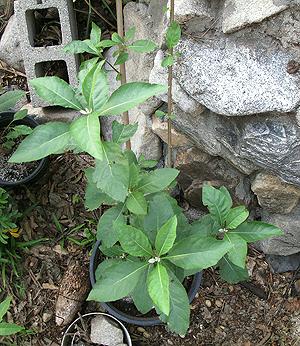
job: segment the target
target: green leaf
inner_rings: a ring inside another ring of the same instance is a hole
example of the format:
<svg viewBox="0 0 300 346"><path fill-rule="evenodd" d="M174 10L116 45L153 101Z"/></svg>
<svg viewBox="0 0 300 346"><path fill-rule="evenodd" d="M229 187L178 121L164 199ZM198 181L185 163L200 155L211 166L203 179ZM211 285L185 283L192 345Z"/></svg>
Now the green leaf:
<svg viewBox="0 0 300 346"><path fill-rule="evenodd" d="M10 295L9 297L7 297L2 303L1 301L0 308L0 322L1 322L4 316L7 312L9 309L12 298Z"/></svg>
<svg viewBox="0 0 300 346"><path fill-rule="evenodd" d="M23 97L25 96L25 92L20 90L17 90L13 91L8 91L1 95L0 96L0 112L4 112L15 106L18 101Z"/></svg>
<svg viewBox="0 0 300 346"><path fill-rule="evenodd" d="M95 272L95 278L97 282L100 279L109 275L109 272L110 268L114 266L123 262L123 260L119 258L108 258L110 259L106 259L99 264Z"/></svg>
<svg viewBox="0 0 300 346"><path fill-rule="evenodd" d="M151 257L153 254L151 245L146 235L140 230L134 227L124 224L119 226L119 240L124 251L129 254L136 257L140 256Z"/></svg>
<svg viewBox="0 0 300 346"><path fill-rule="evenodd" d="M161 119L165 117L166 116L168 115L164 112L160 110L156 110L155 115L156 116Z"/></svg>
<svg viewBox="0 0 300 346"><path fill-rule="evenodd" d="M96 282L89 295L87 300L93 300L103 302L115 301L127 296L133 291L138 283L141 276L148 266L149 263L128 261L121 262L110 267L107 275Z"/></svg>
<svg viewBox="0 0 300 346"><path fill-rule="evenodd" d="M97 239L102 241L103 245L107 247L113 246L119 239L118 232L120 228L125 222L125 218L123 214L123 206L116 206L111 208L104 212L100 219L98 223L97 230Z"/></svg>
<svg viewBox="0 0 300 346"><path fill-rule="evenodd" d="M77 110L81 110L82 106L76 97L75 92L69 84L63 80L57 77L53 76L54 77L42 77L29 81L31 85L35 90L38 96L42 99L48 102L52 105L60 106Z"/></svg>
<svg viewBox="0 0 300 346"><path fill-rule="evenodd" d="M226 189L225 190L217 189L209 185L205 184L202 190L202 200L203 204L207 207L211 215L215 218L218 223L222 226L224 225L225 219L229 211L232 206L232 202L231 198Z"/></svg>
<svg viewBox="0 0 300 346"><path fill-rule="evenodd" d="M239 225L245 221L246 221L249 216L249 213L245 206L239 206L232 209L230 209L225 219L226 226L226 229L234 229L239 226Z"/></svg>
<svg viewBox="0 0 300 346"><path fill-rule="evenodd" d="M116 42L116 43L120 44L124 43L124 41L122 37L117 33L113 33L111 37L112 41Z"/></svg>
<svg viewBox="0 0 300 346"><path fill-rule="evenodd" d="M233 246L227 254L227 258L235 265L242 268L245 268L246 263L247 249L248 251L247 243L244 239L237 235L231 232L227 232L225 235L224 240L227 241Z"/></svg>
<svg viewBox="0 0 300 346"><path fill-rule="evenodd" d="M143 193L136 191L135 192L129 193L129 195L126 201L126 206L130 212L131 212L137 215L146 215L147 213L147 203Z"/></svg>
<svg viewBox="0 0 300 346"><path fill-rule="evenodd" d="M14 163L27 162L38 160L43 158L51 154L57 154L62 153L69 148L71 139L69 128L70 125L62 122L50 122L44 125L41 125L35 128L31 135L27 136L22 142L12 156L9 161Z"/></svg>
<svg viewBox="0 0 300 346"><path fill-rule="evenodd" d="M191 236L184 239L175 244L169 253L165 258L175 264L175 265L187 270L192 269L205 269L214 265L233 247L230 243L217 240L213 238L204 238L196 236Z"/></svg>
<svg viewBox="0 0 300 346"><path fill-rule="evenodd" d="M138 123L130 124L126 125L122 124L115 120L114 120L112 124L112 141L118 144L122 144L128 141L136 132L138 127Z"/></svg>
<svg viewBox="0 0 300 346"><path fill-rule="evenodd" d="M132 163L131 162L129 169L129 189L133 190L137 185L138 184L139 176L139 168L136 164Z"/></svg>
<svg viewBox="0 0 300 346"><path fill-rule="evenodd" d="M135 35L136 29L135 27L130 27L132 28L129 28L125 34L125 40L128 41L133 39Z"/></svg>
<svg viewBox="0 0 300 346"><path fill-rule="evenodd" d="M24 109L17 111L14 115L13 121L21 120L25 118L27 116L28 112L28 110L27 109Z"/></svg>
<svg viewBox="0 0 300 346"><path fill-rule="evenodd" d="M145 232L153 245L155 243L156 235L158 231L168 220L174 216L174 212L172 207L167 197L162 194L152 196L149 202L148 214L144 217L143 224L144 233Z"/></svg>
<svg viewBox="0 0 300 346"><path fill-rule="evenodd" d="M0 336L7 336L15 334L24 330L25 330L24 327L17 325L13 323L0 322Z"/></svg>
<svg viewBox="0 0 300 346"><path fill-rule="evenodd" d="M125 63L127 60L128 62L129 56L130 55L126 52L120 52L118 55L118 56L114 64L117 65L121 65Z"/></svg>
<svg viewBox="0 0 300 346"><path fill-rule="evenodd" d="M107 75L104 69L103 70L103 65L105 61L102 62L93 66L86 75L82 82L82 92L89 108L87 109L97 112L103 107L109 98L109 85L107 79Z"/></svg>
<svg viewBox="0 0 300 346"><path fill-rule="evenodd" d="M147 279L149 267L143 274L140 279L138 283L133 291L131 295L134 303L136 307L142 314L146 314L147 313L151 310L153 309L153 304L152 300L149 295L147 288Z"/></svg>
<svg viewBox="0 0 300 346"><path fill-rule="evenodd" d="M229 257L225 256L220 261L218 265L219 267L219 271L221 278L227 282L234 284L239 282L248 280L249 276L248 272L246 268L242 268L233 264L228 258Z"/></svg>
<svg viewBox="0 0 300 346"><path fill-rule="evenodd" d="M101 115L119 115L135 107L144 102L149 98L156 95L167 92L167 87L162 85L156 84L152 84L141 82L131 82L123 85L113 92L107 103L103 107L99 113Z"/></svg>
<svg viewBox="0 0 300 346"><path fill-rule="evenodd" d="M118 144L109 142L103 142L103 150L105 159L101 161L99 160L96 161L96 165L95 172L93 176L94 180L99 188L108 195L112 198L117 201L124 202L126 198L128 193L129 179L129 165L128 160L124 157Z"/></svg>
<svg viewBox="0 0 300 346"><path fill-rule="evenodd" d="M173 21L170 25L167 31L166 36L166 40L167 46L169 49L173 48L179 43L181 36L181 29L179 23L175 21Z"/></svg>
<svg viewBox="0 0 300 346"><path fill-rule="evenodd" d="M251 222L245 222L238 226L238 227L229 233L234 234L238 235L242 238L247 242L254 242L259 240L263 240L274 236L280 236L285 235L283 231L277 227L273 225L258 221L253 221Z"/></svg>
<svg viewBox="0 0 300 346"><path fill-rule="evenodd" d="M170 219L161 227L157 233L157 234L155 242L155 248L159 257L167 253L172 247L175 241L176 237L177 218L175 214L171 219Z"/></svg>
<svg viewBox="0 0 300 346"><path fill-rule="evenodd" d="M190 231L190 235L197 235L200 237L204 237L211 236L217 233L218 231L221 227L213 218L210 214L204 216L200 219L195 221L191 224Z"/></svg>
<svg viewBox="0 0 300 346"><path fill-rule="evenodd" d="M13 126L12 130L4 137L9 140L14 140L21 136L25 136L30 135L33 131L34 130L30 127L25 125L15 125L17 126Z"/></svg>
<svg viewBox="0 0 300 346"><path fill-rule="evenodd" d="M116 45L116 43L111 40L101 40L99 44L95 47L104 48L108 48Z"/></svg>
<svg viewBox="0 0 300 346"><path fill-rule="evenodd" d="M101 30L93 21L92 24L92 28L90 36L90 41L91 39L92 44L96 45L100 42L101 36Z"/></svg>
<svg viewBox="0 0 300 346"><path fill-rule="evenodd" d="M111 257L119 257L123 255L124 253L123 249L119 245L115 245L111 247L105 247L103 244L99 246L100 251L106 256Z"/></svg>
<svg viewBox="0 0 300 346"><path fill-rule="evenodd" d="M189 301L186 290L179 280L173 277L170 282L170 313L167 319L167 323L170 331L175 332L180 335L185 335L187 331L189 326L190 314L190 308Z"/></svg>
<svg viewBox="0 0 300 346"><path fill-rule="evenodd" d="M99 189L97 188L96 184L93 180L92 175L93 177L94 170L93 168L89 168L85 170L85 171L88 181L85 194L85 205L86 209L92 211L98 208L103 204L113 205L116 202L108 196L108 195L104 193Z"/></svg>
<svg viewBox="0 0 300 346"><path fill-rule="evenodd" d="M157 47L157 46L153 41L149 40L137 40L127 47L130 49L135 52L142 53L146 53L154 51Z"/></svg>
<svg viewBox="0 0 300 346"><path fill-rule="evenodd" d="M103 149L101 140L100 135L100 122L97 113L92 113L86 116L82 116L71 123L70 132L73 138L81 150L86 152L95 158L99 160L103 160Z"/></svg>
<svg viewBox="0 0 300 346"><path fill-rule="evenodd" d="M174 56L170 55L166 56L163 60L162 59L161 66L165 68L166 67L172 66L173 65L175 61Z"/></svg>
<svg viewBox="0 0 300 346"><path fill-rule="evenodd" d="M153 302L159 309L163 313L168 316L170 311L169 283L169 276L166 268L161 264L157 263L148 274L147 283L148 288L148 292Z"/></svg>
<svg viewBox="0 0 300 346"><path fill-rule="evenodd" d="M158 163L158 161L156 160L146 160L144 156L145 155L140 155L138 161L138 163L139 167L144 168L154 168Z"/></svg>
<svg viewBox="0 0 300 346"><path fill-rule="evenodd" d="M144 174L141 179L138 186L138 190L144 193L153 193L161 191L168 187L176 178L178 176L179 172L178 170L171 168L163 168L161 169L156 169L155 171L148 173Z"/></svg>
<svg viewBox="0 0 300 346"><path fill-rule="evenodd" d="M92 54L97 54L97 51L94 49L86 42L90 40L81 41L79 40L74 40L65 46L64 49L65 52L68 53L78 54L86 52Z"/></svg>

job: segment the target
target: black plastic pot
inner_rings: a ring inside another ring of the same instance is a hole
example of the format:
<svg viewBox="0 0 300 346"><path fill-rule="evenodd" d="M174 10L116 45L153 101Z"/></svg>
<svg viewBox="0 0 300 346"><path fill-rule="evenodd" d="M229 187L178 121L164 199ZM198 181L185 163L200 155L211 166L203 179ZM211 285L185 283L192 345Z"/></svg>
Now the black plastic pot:
<svg viewBox="0 0 300 346"><path fill-rule="evenodd" d="M115 307L113 303L101 303L102 307L109 313L118 319L124 322L140 326L153 326L158 325L163 323L158 316L150 317L142 317L132 316L121 311ZM94 286L96 281L95 278L95 272L97 263L97 259L100 252L99 247L102 241L97 241L93 250L90 260L89 272L91 285ZM202 272L198 272L200 273L195 274L192 282L188 292L189 301L192 302L196 295L201 285L202 279Z"/></svg>
<svg viewBox="0 0 300 346"><path fill-rule="evenodd" d="M5 181L0 179L0 187L9 188L18 187L16 186L32 183L40 179L41 176L45 173L47 169L49 164L49 158L45 158L38 161L39 163L35 170L28 176L20 181L14 182ZM0 128L6 128L13 119L15 113L11 112L4 112L0 114ZM15 125L26 125L32 128L34 128L40 124L31 117L27 115L24 119L14 122Z"/></svg>

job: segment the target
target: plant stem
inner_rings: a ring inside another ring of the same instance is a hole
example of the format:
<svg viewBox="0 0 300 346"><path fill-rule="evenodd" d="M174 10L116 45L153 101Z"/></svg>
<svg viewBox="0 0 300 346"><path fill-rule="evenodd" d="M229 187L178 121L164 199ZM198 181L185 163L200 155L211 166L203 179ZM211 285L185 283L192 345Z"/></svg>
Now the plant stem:
<svg viewBox="0 0 300 346"><path fill-rule="evenodd" d="M119 36L123 38L124 36L124 28L123 15L123 11L122 0L116 0L117 23L117 27ZM126 72L125 63L124 63L120 65L121 85L126 84ZM124 126L129 124L129 116L128 112L124 112L122 118ZM131 143L129 139L126 143L126 147L129 151L131 148Z"/></svg>
<svg viewBox="0 0 300 346"><path fill-rule="evenodd" d="M104 21L114 29L116 28L114 24L113 24L108 20L96 9L91 5L92 10ZM84 0L87 5L89 5L89 4L88 0Z"/></svg>
<svg viewBox="0 0 300 346"><path fill-rule="evenodd" d="M167 129L168 131L168 146L167 161L167 165L168 167L172 167L172 122L171 118L173 110L172 87L173 89L173 65L172 65L168 67L168 125ZM174 0L171 0L170 5L170 25L174 20ZM174 51L173 47L169 49L169 53L172 57L174 52Z"/></svg>

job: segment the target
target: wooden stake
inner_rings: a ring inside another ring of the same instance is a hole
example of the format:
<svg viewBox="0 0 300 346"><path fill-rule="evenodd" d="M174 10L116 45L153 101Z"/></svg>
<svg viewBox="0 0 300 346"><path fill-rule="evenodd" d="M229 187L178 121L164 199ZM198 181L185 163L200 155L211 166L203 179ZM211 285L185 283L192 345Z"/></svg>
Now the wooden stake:
<svg viewBox="0 0 300 346"><path fill-rule="evenodd" d="M123 13L123 9L122 0L116 0L117 23L117 29L119 36L123 38L124 36L124 28ZM126 72L125 63L120 65L121 85L126 84ZM129 124L129 116L128 112L124 112L122 118L124 126ZM131 143L129 139L126 143L126 149L130 150L131 148Z"/></svg>

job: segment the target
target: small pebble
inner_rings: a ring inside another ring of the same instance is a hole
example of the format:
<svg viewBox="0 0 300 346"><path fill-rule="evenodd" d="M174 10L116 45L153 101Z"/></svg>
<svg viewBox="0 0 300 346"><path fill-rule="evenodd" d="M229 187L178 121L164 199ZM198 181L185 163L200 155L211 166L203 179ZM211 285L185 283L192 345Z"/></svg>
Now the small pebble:
<svg viewBox="0 0 300 346"><path fill-rule="evenodd" d="M222 301L218 300L217 299L215 303L217 307L221 308L223 305Z"/></svg>
<svg viewBox="0 0 300 346"><path fill-rule="evenodd" d="M137 331L141 333L143 333L147 331L145 329L141 327L137 327Z"/></svg>
<svg viewBox="0 0 300 346"><path fill-rule="evenodd" d="M145 332L144 331L143 336L146 338L150 338L151 336L149 333Z"/></svg>
<svg viewBox="0 0 300 346"><path fill-rule="evenodd" d="M44 323L46 323L52 318L53 314L51 313L49 313L45 312L44 314L43 312L42 319Z"/></svg>
<svg viewBox="0 0 300 346"><path fill-rule="evenodd" d="M211 307L212 305L211 301L209 300L205 300L205 304L207 307Z"/></svg>

